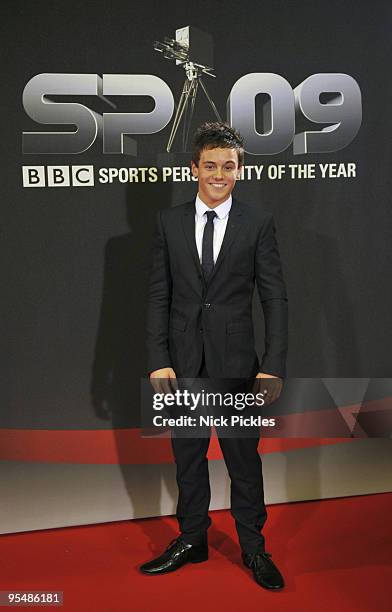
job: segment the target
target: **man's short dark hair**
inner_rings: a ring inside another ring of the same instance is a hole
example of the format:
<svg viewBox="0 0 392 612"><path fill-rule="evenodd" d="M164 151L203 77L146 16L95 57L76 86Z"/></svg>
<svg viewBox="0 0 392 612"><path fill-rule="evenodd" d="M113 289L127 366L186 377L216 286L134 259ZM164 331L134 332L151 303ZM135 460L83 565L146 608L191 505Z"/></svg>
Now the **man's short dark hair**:
<svg viewBox="0 0 392 612"><path fill-rule="evenodd" d="M223 148L229 148L237 150L239 166L242 166L244 162L244 144L243 139L238 131L226 123L220 122L207 122L200 126L197 130L194 136L193 142L192 161L198 166L202 150L206 149Z"/></svg>

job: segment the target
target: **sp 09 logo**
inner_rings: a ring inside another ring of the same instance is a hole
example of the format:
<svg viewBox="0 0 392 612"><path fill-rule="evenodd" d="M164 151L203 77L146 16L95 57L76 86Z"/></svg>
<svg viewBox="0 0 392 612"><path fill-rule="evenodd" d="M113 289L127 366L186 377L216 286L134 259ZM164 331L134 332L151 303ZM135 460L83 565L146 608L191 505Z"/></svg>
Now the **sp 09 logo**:
<svg viewBox="0 0 392 612"><path fill-rule="evenodd" d="M137 155L137 141L131 137L140 134L154 134L164 129L171 120L174 110L173 94L165 81L154 75L125 75L105 74L101 77L96 74L77 74L43 73L33 77L26 85L23 94L23 105L26 113L34 121L41 124L57 124L77 127L74 131L57 131L23 132L23 154L79 154L88 150L98 137L102 137L103 153ZM238 129L244 138L246 152L255 155L273 155L282 152L292 144L294 154L335 152L344 148L354 139L361 125L362 115L361 92L357 82L350 75L338 73L322 73L311 75L293 90L288 81L276 73L251 73L243 76L234 83L227 101L227 121ZM98 96L102 99L112 96L150 96L156 105L151 112L126 113L122 112L105 112L101 115L82 104L75 102L56 102L50 97L63 95L76 96ZM263 132L259 133L256 128L256 98L261 95L265 101L262 105ZM306 128L299 129L295 127L306 123Z"/></svg>

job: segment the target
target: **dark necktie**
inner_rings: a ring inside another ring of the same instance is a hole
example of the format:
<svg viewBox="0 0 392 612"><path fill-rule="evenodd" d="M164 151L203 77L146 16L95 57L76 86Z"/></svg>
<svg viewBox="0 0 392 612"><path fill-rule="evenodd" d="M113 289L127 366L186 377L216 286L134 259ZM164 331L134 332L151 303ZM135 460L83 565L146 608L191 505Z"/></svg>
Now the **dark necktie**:
<svg viewBox="0 0 392 612"><path fill-rule="evenodd" d="M207 217L207 222L204 228L202 244L202 267L205 279L207 280L212 271L214 266L213 253L213 230L214 232L213 224L214 218L217 216L215 211L208 211L204 213Z"/></svg>

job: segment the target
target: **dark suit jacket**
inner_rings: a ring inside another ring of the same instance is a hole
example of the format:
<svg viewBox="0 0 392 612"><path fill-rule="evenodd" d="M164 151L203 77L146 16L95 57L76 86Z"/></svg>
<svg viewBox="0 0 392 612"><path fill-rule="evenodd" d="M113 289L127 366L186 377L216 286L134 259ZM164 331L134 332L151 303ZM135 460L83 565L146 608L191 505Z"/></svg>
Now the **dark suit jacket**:
<svg viewBox="0 0 392 612"><path fill-rule="evenodd" d="M222 246L216 263L207 284L204 279L195 241L195 201L160 211L154 243L150 281L147 326L148 372L171 366L178 377L196 377L199 372L204 344L206 367L211 378L237 378L254 376L258 371L284 377L287 348L287 299L275 234L274 220L271 214L233 199ZM252 300L255 282L264 312L265 324L265 352L259 365L255 348L252 314Z"/></svg>

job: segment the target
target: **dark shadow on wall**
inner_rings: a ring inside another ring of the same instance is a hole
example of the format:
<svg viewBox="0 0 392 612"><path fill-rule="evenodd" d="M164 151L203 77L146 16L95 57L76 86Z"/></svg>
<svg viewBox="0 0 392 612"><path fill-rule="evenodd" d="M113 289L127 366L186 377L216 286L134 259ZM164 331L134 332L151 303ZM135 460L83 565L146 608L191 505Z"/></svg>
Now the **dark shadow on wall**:
<svg viewBox="0 0 392 612"><path fill-rule="evenodd" d="M126 216L129 232L109 239L105 247L102 300L96 340L91 382L91 394L93 406L98 417L109 422L107 427L113 429L119 464L131 505L129 513L136 517L145 515L146 510L151 517L161 515L161 499L164 487L175 505L176 493L174 466L157 463L148 470L148 482L140 485L140 469L146 466L129 465L128 449L124 447L123 429L140 428L140 394L141 378L147 377L147 356L145 330L152 241L156 224L157 211L170 206L172 195L171 183L135 183L128 186L126 193ZM146 458L145 464L155 464L152 456ZM149 521L143 521L140 526L146 526L148 536ZM169 437L163 442L170 446ZM138 458L143 464L143 457Z"/></svg>
<svg viewBox="0 0 392 612"><path fill-rule="evenodd" d="M99 417L112 420L113 428L139 427L140 421L140 378L146 377L147 357L145 332L148 288L152 240L156 222L157 211L170 205L171 192L170 183L135 183L128 186L126 193L126 216L129 232L109 239L105 246L103 286L99 324L97 333L91 383L91 394L94 408Z"/></svg>
<svg viewBox="0 0 392 612"><path fill-rule="evenodd" d="M289 344L292 360L288 364L289 377L348 377L361 375L361 357L359 353L359 339L355 324L355 301L350 294L349 275L337 238L306 229L301 232L298 243L298 253L290 268L291 291L289 291L289 306L290 328L292 332Z"/></svg>

